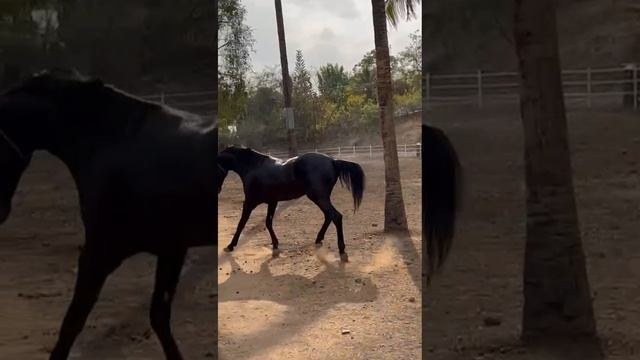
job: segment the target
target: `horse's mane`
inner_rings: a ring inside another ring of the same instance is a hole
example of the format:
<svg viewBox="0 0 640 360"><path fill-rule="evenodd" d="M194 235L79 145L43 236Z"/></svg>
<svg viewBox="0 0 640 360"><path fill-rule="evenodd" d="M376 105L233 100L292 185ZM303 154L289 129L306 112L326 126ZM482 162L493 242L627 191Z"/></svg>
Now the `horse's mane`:
<svg viewBox="0 0 640 360"><path fill-rule="evenodd" d="M129 93L110 84L105 84L100 78L85 76L75 69L71 68L56 67L37 72L21 83L9 89L5 94L11 94L19 92L40 93L64 93L64 91L73 88L84 87L88 90L96 90L105 89L110 90L111 93L121 97L161 108L161 105L151 101L146 100Z"/></svg>
<svg viewBox="0 0 640 360"><path fill-rule="evenodd" d="M73 68L67 68L55 67L57 68L46 69L35 73L29 78L16 85L15 85L5 92L5 95L13 94L19 92L34 92L38 93L42 92L51 91L55 89L62 90L65 86L76 85L88 85L102 83L99 79L90 78L83 75Z"/></svg>
<svg viewBox="0 0 640 360"><path fill-rule="evenodd" d="M254 149L240 145L233 145L224 149L220 154L228 153L233 154L238 157L241 162L249 164L260 164L266 162L280 162L281 160L266 154L260 152Z"/></svg>

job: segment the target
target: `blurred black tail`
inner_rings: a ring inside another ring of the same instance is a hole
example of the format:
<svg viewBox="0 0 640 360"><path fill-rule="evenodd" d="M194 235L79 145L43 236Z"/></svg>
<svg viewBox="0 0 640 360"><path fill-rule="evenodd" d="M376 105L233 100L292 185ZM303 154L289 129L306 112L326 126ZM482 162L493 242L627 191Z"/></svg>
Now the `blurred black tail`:
<svg viewBox="0 0 640 360"><path fill-rule="evenodd" d="M352 162L341 160L334 160L333 163L339 177L340 183L352 192L354 204L354 211L358 209L361 203L365 186L365 175L363 170L359 164Z"/></svg>
<svg viewBox="0 0 640 360"><path fill-rule="evenodd" d="M462 188L462 168L456 151L446 134L439 129L426 125L422 125L422 158L423 180L423 210L422 214L423 230L423 237L426 241L428 267L427 284L433 275L442 266L450 251L455 231L456 217L460 203L460 192Z"/></svg>

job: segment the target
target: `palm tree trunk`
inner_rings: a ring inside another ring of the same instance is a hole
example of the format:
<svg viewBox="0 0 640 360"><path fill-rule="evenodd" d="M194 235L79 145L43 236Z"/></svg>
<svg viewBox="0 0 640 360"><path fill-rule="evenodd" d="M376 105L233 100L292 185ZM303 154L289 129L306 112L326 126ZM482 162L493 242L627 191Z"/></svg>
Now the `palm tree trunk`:
<svg viewBox="0 0 640 360"><path fill-rule="evenodd" d="M520 71L520 106L524 132L527 199L526 204L527 219L524 276L524 301L522 335L525 339L540 338L559 338L585 335L590 336L595 335L596 328L574 194L568 134L560 66L554 0L515 0L515 39Z"/></svg>
<svg viewBox="0 0 640 360"><path fill-rule="evenodd" d="M284 25L281 0L275 0L275 4L277 25L282 73L284 104L285 117L287 124L287 131L289 156L293 157L297 155L297 150L295 133L293 121L294 121L291 92L292 86L292 81L289 75L288 66Z"/></svg>
<svg viewBox="0 0 640 360"><path fill-rule="evenodd" d="M408 229L402 192L393 113L393 104L390 59L387 32L387 15L385 11L385 0L372 0L372 5L375 45L377 77L376 81L381 133L384 151L385 175L386 190L385 195L384 227L385 231L404 231Z"/></svg>

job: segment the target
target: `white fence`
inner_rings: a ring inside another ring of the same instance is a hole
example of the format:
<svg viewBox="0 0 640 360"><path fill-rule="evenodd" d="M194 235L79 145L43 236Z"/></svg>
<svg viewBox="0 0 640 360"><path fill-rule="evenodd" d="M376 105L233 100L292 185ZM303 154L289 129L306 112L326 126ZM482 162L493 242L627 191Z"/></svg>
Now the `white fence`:
<svg viewBox="0 0 640 360"><path fill-rule="evenodd" d="M335 158L375 158L383 156L383 145L369 145L367 146L346 146L326 148L308 149L304 149L298 150L298 154L311 153L322 153ZM397 145L398 157L420 157L421 153L421 146L420 142L415 144L405 144ZM288 152L272 152L268 151L267 154L275 157L284 159L288 158Z"/></svg>
<svg viewBox="0 0 640 360"><path fill-rule="evenodd" d="M215 106L216 100L214 97L217 93L214 91L200 91L198 92L170 93L164 93L140 96L143 99L162 103L178 109L194 113L206 117L215 115Z"/></svg>
<svg viewBox="0 0 640 360"><path fill-rule="evenodd" d="M480 108L493 105L516 104L519 100L519 74L515 72L484 72L479 70L474 73L458 74L426 74L425 95L425 104L427 109L440 106L452 106L469 105ZM640 67L636 64L631 64L620 67L608 68L566 70L562 71L563 88L567 106L583 107L608 106L638 109L638 74Z"/></svg>

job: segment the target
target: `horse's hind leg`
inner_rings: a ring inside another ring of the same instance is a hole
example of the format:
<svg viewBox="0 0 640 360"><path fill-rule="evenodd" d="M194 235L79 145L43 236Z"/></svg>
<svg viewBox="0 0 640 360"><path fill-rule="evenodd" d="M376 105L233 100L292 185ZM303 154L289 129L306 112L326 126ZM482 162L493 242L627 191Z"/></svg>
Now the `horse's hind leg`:
<svg viewBox="0 0 640 360"><path fill-rule="evenodd" d="M161 344L167 360L181 360L182 357L171 331L170 323L171 311L171 307L186 254L186 249L175 254L169 255L162 255L158 257L156 272L155 285L150 308L150 317L151 325Z"/></svg>
<svg viewBox="0 0 640 360"><path fill-rule="evenodd" d="M335 227L336 227L338 247L341 261L346 262L348 261L348 256L345 250L345 246L342 225L342 215L332 204L328 196L323 197L309 196L310 199L322 210L325 215L325 221L318 235L316 242L316 244L321 243L328 226L327 218L334 223ZM317 242L319 238L320 242Z"/></svg>
<svg viewBox="0 0 640 360"><path fill-rule="evenodd" d="M226 252L231 252L237 244L241 233L245 226L249 218L251 213L256 206L253 204L247 203L246 199L243 205L242 214L235 233L230 244L223 250Z"/></svg>
<svg viewBox="0 0 640 360"><path fill-rule="evenodd" d="M342 220L342 214L339 212L331 205L333 212L332 216L332 220L336 228L337 234L337 240L340 257L342 262L348 262L348 256L345 250L345 246L343 233Z"/></svg>
<svg viewBox="0 0 640 360"><path fill-rule="evenodd" d="M267 214L266 219L266 227L269 232L272 242L272 253L273 257L277 257L279 255L279 251L278 247L279 243L272 226L273 222L273 219L277 205L277 202L273 202L268 204Z"/></svg>
<svg viewBox="0 0 640 360"><path fill-rule="evenodd" d="M84 326L87 318L98 298L100 292L108 275L118 267L125 257L110 251L105 252L93 251L89 248L85 248L80 256L76 283L72 301L67 311L60 330L58 340L50 356L50 360L60 360L67 359L74 342Z"/></svg>
<svg viewBox="0 0 640 360"><path fill-rule="evenodd" d="M319 248L320 247L322 246L322 242L329 226L332 221L330 217L327 213L323 213L325 214L325 219L323 224L318 234L315 242L315 246Z"/></svg>

